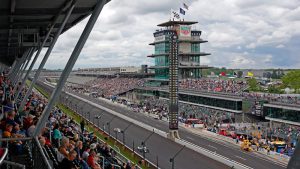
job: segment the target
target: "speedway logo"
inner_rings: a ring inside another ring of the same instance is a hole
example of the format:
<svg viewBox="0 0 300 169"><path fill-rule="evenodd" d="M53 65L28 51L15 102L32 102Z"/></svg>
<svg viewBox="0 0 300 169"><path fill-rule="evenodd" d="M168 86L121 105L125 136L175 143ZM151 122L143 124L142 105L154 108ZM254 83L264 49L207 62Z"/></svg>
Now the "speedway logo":
<svg viewBox="0 0 300 169"><path fill-rule="evenodd" d="M191 36L191 27L189 26L180 26L180 35L183 36Z"/></svg>

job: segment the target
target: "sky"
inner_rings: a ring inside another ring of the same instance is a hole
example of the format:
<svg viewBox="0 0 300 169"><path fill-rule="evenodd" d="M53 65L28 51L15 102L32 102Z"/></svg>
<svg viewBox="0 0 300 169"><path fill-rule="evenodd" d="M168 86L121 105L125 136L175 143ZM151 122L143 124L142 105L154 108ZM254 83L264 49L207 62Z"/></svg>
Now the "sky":
<svg viewBox="0 0 300 169"><path fill-rule="evenodd" d="M201 52L211 53L211 55L201 57L201 64L218 67L237 68L249 69L252 68L300 68L300 0L186 0L184 1L189 7L183 19L200 22L194 27L202 31L201 38L208 41L208 43L201 44ZM181 0L111 0L103 9L73 69L81 68L96 67L125 66L139 66L142 64L154 65L154 60L146 56L154 53L154 47L148 44L154 41L153 32L158 29L157 25L170 19L170 9L179 11L179 8L183 6ZM65 66L71 54L88 19L87 18L60 36L45 66L48 69L63 69ZM36 69L46 49L44 49L35 65Z"/></svg>

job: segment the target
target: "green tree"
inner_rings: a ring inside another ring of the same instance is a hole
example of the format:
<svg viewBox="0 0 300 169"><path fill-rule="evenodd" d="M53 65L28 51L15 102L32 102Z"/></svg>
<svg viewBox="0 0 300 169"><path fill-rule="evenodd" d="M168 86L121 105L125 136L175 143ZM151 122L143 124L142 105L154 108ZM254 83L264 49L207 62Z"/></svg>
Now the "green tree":
<svg viewBox="0 0 300 169"><path fill-rule="evenodd" d="M250 78L252 79L248 79L248 82L247 80L249 87L249 89L252 91L259 91L259 87L256 79L254 78Z"/></svg>
<svg viewBox="0 0 300 169"><path fill-rule="evenodd" d="M300 70L293 70L295 71L291 71L284 76L283 75L282 79L284 86L290 87L290 88L294 89L296 93L299 91L300 87Z"/></svg>
<svg viewBox="0 0 300 169"><path fill-rule="evenodd" d="M268 88L268 92L271 93L282 94L283 92L281 90L280 86L278 86L270 85Z"/></svg>

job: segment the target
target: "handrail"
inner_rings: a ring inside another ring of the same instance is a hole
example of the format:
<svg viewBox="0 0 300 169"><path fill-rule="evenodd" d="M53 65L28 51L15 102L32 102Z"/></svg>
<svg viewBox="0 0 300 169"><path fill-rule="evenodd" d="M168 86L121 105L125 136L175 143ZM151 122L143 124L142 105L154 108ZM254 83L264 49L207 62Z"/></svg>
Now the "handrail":
<svg viewBox="0 0 300 169"><path fill-rule="evenodd" d="M20 168L25 169L26 168L25 165L14 162L9 161L5 160L4 159L3 163L6 164Z"/></svg>
<svg viewBox="0 0 300 169"><path fill-rule="evenodd" d="M0 142L11 141L25 141L32 140L32 137L22 137L24 138L21 137L19 138L0 138Z"/></svg>
<svg viewBox="0 0 300 169"><path fill-rule="evenodd" d="M8 148L3 148L4 150L4 152L1 158L0 159L0 165L1 165L8 153Z"/></svg>
<svg viewBox="0 0 300 169"><path fill-rule="evenodd" d="M42 156L43 160L45 163L48 169L52 169L51 165L49 164L48 160L45 155L43 151L39 141L37 137L35 137L34 140L36 143L38 147L38 149Z"/></svg>

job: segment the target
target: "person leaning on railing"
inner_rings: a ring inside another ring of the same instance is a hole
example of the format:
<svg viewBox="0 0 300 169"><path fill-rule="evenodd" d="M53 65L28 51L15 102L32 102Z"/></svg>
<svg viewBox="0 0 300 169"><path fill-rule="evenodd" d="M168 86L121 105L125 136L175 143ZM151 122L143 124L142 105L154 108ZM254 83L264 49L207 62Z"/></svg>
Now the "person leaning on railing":
<svg viewBox="0 0 300 169"><path fill-rule="evenodd" d="M18 154L22 153L22 143L23 145L22 141L9 141L11 142L7 142L6 145L7 147L9 143L9 147L13 148L15 153ZM3 133L3 138L14 138L19 137L13 133L13 125L9 123L7 123L5 129Z"/></svg>

